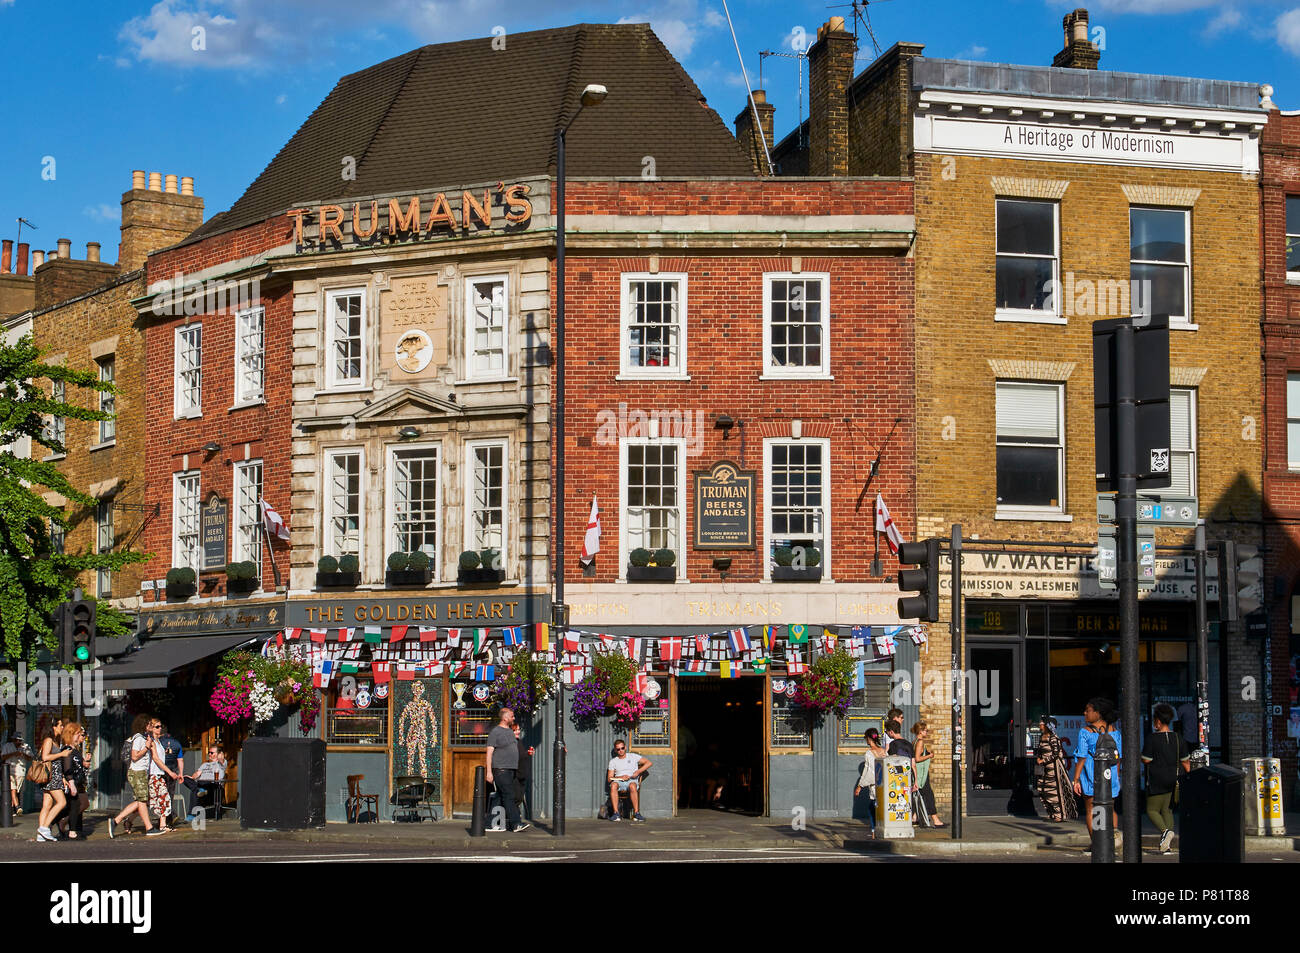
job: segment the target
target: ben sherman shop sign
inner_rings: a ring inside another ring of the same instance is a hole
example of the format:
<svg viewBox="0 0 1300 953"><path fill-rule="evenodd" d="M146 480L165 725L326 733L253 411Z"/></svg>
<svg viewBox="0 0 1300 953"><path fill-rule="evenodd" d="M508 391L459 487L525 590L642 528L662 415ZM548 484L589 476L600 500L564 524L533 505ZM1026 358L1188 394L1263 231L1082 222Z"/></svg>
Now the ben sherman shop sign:
<svg viewBox="0 0 1300 953"><path fill-rule="evenodd" d="M1095 556L1090 554L1072 555L1046 555L1007 553L968 553L962 559L962 590L964 596L980 598L989 597L1053 599L1117 599L1116 591L1100 589ZM1139 594L1144 599L1194 600L1196 595L1194 561L1189 557L1156 558L1156 588ZM1212 559L1208 560L1206 599L1217 601L1217 580L1215 563ZM941 564L940 587L942 594L951 591L950 561L945 557Z"/></svg>
<svg viewBox="0 0 1300 953"><path fill-rule="evenodd" d="M1197 133L1133 129L1120 127L1106 128L1026 122L975 120L926 115L916 117L916 151L1018 158L1199 169L1245 173L1258 172L1258 140L1255 135L1223 134L1211 127Z"/></svg>

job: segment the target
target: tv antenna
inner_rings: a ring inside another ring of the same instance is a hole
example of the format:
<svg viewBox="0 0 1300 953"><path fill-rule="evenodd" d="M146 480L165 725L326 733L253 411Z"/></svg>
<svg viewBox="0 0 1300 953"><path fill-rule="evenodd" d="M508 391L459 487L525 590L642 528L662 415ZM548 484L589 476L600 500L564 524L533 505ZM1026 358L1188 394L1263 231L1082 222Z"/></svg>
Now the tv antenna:
<svg viewBox="0 0 1300 953"><path fill-rule="evenodd" d="M804 63L807 59L807 51L780 52L768 49L759 52L759 87L765 89L763 82L763 64L765 59L773 56L785 58L792 58L796 60L797 79L798 121L795 130L802 130L804 118L803 109L803 79ZM804 145L801 132L800 139L800 148Z"/></svg>
<svg viewBox="0 0 1300 953"><path fill-rule="evenodd" d="M17 218L18 228L18 240L15 242L15 246L21 243L21 233L23 225L26 224L30 229L37 230L39 228L29 221L22 217Z"/></svg>
<svg viewBox="0 0 1300 953"><path fill-rule="evenodd" d="M891 2L889 0L853 0L848 4L840 4L828 5L826 9L841 9L847 7L852 10L855 40L859 38L859 28L864 29L871 41L875 57L879 55L882 50L871 23L868 9L871 3Z"/></svg>

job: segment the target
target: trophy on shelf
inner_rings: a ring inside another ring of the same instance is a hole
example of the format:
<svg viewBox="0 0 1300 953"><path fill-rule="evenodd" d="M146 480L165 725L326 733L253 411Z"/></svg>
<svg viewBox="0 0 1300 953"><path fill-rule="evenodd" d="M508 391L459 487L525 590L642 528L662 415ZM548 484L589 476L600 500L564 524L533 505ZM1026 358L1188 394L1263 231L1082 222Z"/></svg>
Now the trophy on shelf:
<svg viewBox="0 0 1300 953"><path fill-rule="evenodd" d="M456 698L451 707L455 710L465 710L467 706L463 699L468 686L466 682L453 682L452 688Z"/></svg>

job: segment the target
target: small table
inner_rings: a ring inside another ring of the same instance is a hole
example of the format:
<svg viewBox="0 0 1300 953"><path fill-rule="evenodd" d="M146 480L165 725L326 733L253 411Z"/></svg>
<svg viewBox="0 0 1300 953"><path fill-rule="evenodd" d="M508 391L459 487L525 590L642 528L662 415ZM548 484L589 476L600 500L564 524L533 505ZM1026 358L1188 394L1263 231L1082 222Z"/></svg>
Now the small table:
<svg viewBox="0 0 1300 953"><path fill-rule="evenodd" d="M405 811L407 815L400 819L419 821L424 820L420 813L422 809L427 811L430 821L436 820L433 802L429 799L436 789L434 783L419 776L399 776L394 779L394 792L389 802L397 808ZM399 819L394 811L394 822Z"/></svg>

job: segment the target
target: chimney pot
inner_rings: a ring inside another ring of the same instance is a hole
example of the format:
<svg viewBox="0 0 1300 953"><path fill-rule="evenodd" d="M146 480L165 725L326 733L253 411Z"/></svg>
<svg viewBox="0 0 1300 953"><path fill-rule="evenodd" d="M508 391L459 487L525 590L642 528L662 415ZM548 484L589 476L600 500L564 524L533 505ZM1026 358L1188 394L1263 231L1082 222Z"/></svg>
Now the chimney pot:
<svg viewBox="0 0 1300 953"><path fill-rule="evenodd" d="M132 170L132 190L143 190L146 186L146 174L144 170Z"/></svg>
<svg viewBox="0 0 1300 953"><path fill-rule="evenodd" d="M56 260L59 257L56 249L52 249L46 251L46 261L48 262Z"/></svg>
<svg viewBox="0 0 1300 953"><path fill-rule="evenodd" d="M32 259L31 266L32 273L43 264L45 260L45 252L41 250L35 250L31 252Z"/></svg>
<svg viewBox="0 0 1300 953"><path fill-rule="evenodd" d="M19 275L28 275L28 263L29 243L19 243L17 247L17 264L16 273Z"/></svg>
<svg viewBox="0 0 1300 953"><path fill-rule="evenodd" d="M826 25L827 32L845 31L845 21L843 17L837 16L833 16L828 21Z"/></svg>
<svg viewBox="0 0 1300 953"><path fill-rule="evenodd" d="M148 187L149 191L160 192L162 189L162 180L161 173L155 172L150 172L148 176Z"/></svg>
<svg viewBox="0 0 1300 953"><path fill-rule="evenodd" d="M181 195L192 196L193 194L193 186L194 182L193 177L181 177Z"/></svg>
<svg viewBox="0 0 1300 953"><path fill-rule="evenodd" d="M0 274L6 274L10 273L12 264L13 240L5 239L0 244Z"/></svg>
<svg viewBox="0 0 1300 953"><path fill-rule="evenodd" d="M766 103L766 97L765 90L759 89L752 90L753 100L756 105L761 105Z"/></svg>
<svg viewBox="0 0 1300 953"><path fill-rule="evenodd" d="M87 242L86 251L86 255L87 261L94 262L99 262L101 245L97 242Z"/></svg>
<svg viewBox="0 0 1300 953"><path fill-rule="evenodd" d="M62 238L57 240L58 254L59 258L66 259L71 257L70 250L71 244L70 239Z"/></svg>
<svg viewBox="0 0 1300 953"><path fill-rule="evenodd" d="M1063 18L1064 42L1062 50L1055 55L1052 65L1059 68L1098 69L1100 53L1092 44L1089 39L1088 11L1084 8L1077 8Z"/></svg>
<svg viewBox="0 0 1300 953"><path fill-rule="evenodd" d="M168 174L165 178L165 191L169 194L177 194L178 190L178 177L174 174Z"/></svg>

